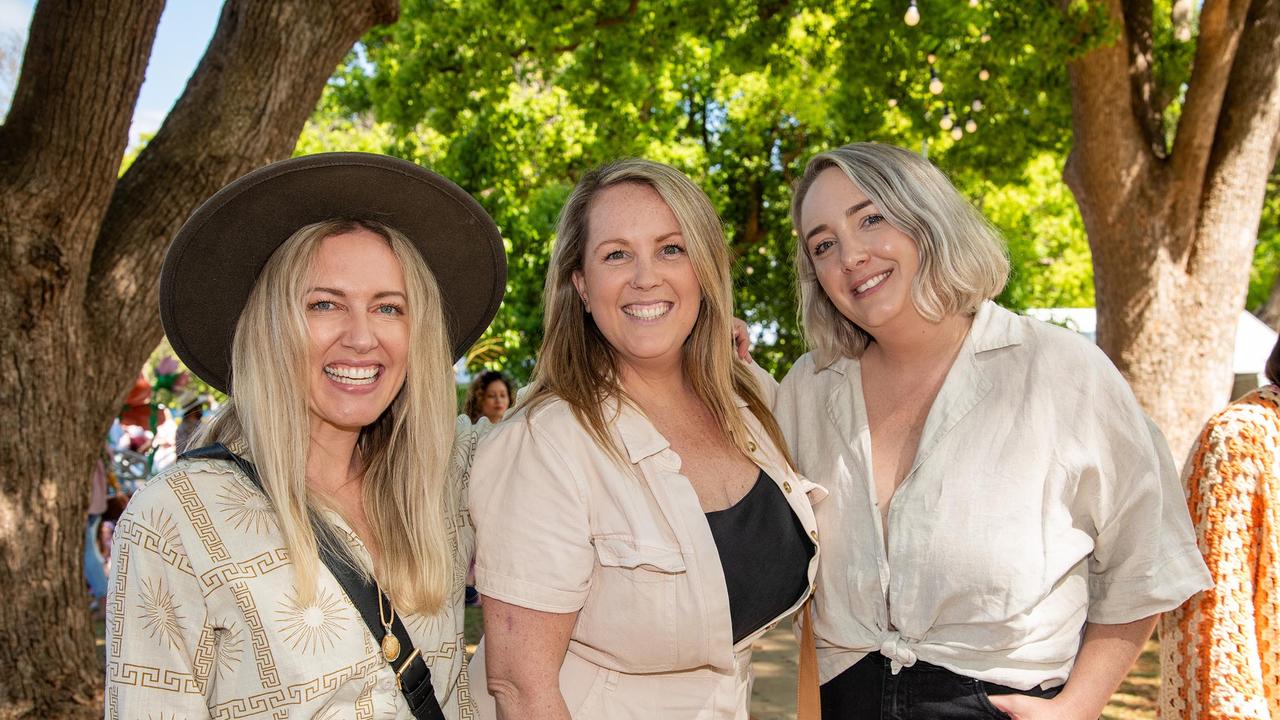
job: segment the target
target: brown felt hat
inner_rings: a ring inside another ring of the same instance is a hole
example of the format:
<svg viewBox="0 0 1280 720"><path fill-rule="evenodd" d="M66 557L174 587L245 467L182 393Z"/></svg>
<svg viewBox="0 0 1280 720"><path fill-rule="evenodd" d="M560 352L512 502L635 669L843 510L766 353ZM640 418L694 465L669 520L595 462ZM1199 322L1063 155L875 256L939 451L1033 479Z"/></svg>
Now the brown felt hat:
<svg viewBox="0 0 1280 720"><path fill-rule="evenodd" d="M214 387L227 392L230 386L231 350L235 328L260 271L274 251L303 226L332 219L375 220L400 231L418 248L440 286L454 359L462 357L489 325L501 304L506 282L506 261L502 239L494 222L471 196L449 180L408 161L370 153L324 153L285 160L263 167L235 180L202 204L179 230L167 252L160 279L160 316L171 346L191 371Z"/></svg>

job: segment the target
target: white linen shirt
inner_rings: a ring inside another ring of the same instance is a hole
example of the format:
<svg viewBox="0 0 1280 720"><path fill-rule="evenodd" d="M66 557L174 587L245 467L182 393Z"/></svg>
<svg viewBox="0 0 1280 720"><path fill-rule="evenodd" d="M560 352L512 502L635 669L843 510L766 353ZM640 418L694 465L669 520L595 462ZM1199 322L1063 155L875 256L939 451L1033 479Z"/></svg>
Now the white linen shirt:
<svg viewBox="0 0 1280 720"><path fill-rule="evenodd" d="M613 418L611 432L629 465L619 465L582 427L565 401L558 399L504 419L478 448L472 474L471 507L478 534L476 586L483 595L541 612L578 613L560 675L560 689L572 716L581 719L682 718L689 720L746 720L750 696L752 642L800 606L810 593L818 564L817 547L807 567L809 586L788 610L735 645L727 590L716 544L697 497L669 443L640 412L625 404ZM779 486L791 509L816 545L818 537L810 501L826 493L792 471L753 415L738 404L750 435L751 459ZM484 644L471 662L472 681L484 688ZM479 692L476 700L481 719L495 716L492 699Z"/></svg>
<svg viewBox="0 0 1280 720"><path fill-rule="evenodd" d="M1163 437L1141 410L1124 379L1100 350L1076 333L1014 314L988 301L979 308L970 331L929 412L913 465L892 497L886 546L872 475L871 443L858 359L842 358L821 369L808 354L797 362L781 385L774 411L802 473L828 488L832 496L815 509L825 546L813 612L821 681L827 682L873 651L891 658L893 671L921 660L969 677L1022 689L1063 685L1071 671L1085 623L1122 624L1173 608L1211 582L1197 549L1178 476Z"/></svg>
<svg viewBox="0 0 1280 720"><path fill-rule="evenodd" d="M269 500L231 461L181 459L134 495L116 530L107 614L106 718L211 718L316 718L320 720L412 720L407 701L360 614L323 562L318 564L316 597L308 604L299 599L293 570ZM454 562L451 590L443 606L432 616L407 614L401 620L431 672L432 685L446 719L463 720L475 717L464 661L463 596L465 576L474 548L474 533L466 507L467 472L479 436L490 426L484 419L476 426L459 417L447 490L457 498L457 513L445 521ZM358 560L371 564L367 549L336 512L329 513Z"/></svg>

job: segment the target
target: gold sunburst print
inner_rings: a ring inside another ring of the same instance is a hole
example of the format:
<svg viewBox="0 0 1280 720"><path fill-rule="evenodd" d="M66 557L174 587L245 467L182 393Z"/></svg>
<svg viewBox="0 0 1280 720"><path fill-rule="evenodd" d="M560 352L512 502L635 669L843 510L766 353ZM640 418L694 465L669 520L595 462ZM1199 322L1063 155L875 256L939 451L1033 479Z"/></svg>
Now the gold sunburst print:
<svg viewBox="0 0 1280 720"><path fill-rule="evenodd" d="M274 527L274 511L269 501L263 494L240 483L232 481L226 484L218 496L220 507L230 525L238 530L259 535L265 534Z"/></svg>
<svg viewBox="0 0 1280 720"><path fill-rule="evenodd" d="M343 601L321 588L311 603L303 605L293 591L286 597L277 613L286 640L295 652L314 654L330 650L349 620Z"/></svg>
<svg viewBox="0 0 1280 720"><path fill-rule="evenodd" d="M142 581L142 590L140 594L140 614L144 627L149 633L151 638L157 640L162 646L166 641L176 648L182 647L183 622L184 618L179 614L176 600L173 594L165 585L162 579L147 578Z"/></svg>
<svg viewBox="0 0 1280 720"><path fill-rule="evenodd" d="M216 675L221 679L235 671L240 662L243 649L243 636L238 627L229 626L216 629L215 639Z"/></svg>

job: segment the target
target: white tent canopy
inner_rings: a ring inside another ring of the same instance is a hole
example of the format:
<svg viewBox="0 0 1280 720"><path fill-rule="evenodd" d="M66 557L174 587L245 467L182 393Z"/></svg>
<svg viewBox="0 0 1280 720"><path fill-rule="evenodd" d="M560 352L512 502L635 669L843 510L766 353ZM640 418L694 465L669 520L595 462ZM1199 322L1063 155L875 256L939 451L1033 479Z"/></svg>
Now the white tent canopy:
<svg viewBox="0 0 1280 720"><path fill-rule="evenodd" d="M1249 312L1242 310L1237 321L1233 368L1236 375L1260 375L1277 339L1277 333ZM1032 308L1026 310L1026 314L1041 320L1070 328L1096 342L1096 308Z"/></svg>

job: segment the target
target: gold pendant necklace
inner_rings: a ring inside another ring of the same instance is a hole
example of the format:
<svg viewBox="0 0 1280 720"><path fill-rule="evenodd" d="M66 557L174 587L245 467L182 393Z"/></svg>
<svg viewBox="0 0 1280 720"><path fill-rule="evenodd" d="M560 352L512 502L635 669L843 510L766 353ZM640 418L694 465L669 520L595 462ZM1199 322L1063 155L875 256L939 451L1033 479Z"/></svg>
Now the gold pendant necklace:
<svg viewBox="0 0 1280 720"><path fill-rule="evenodd" d="M394 606L388 596L387 603L389 609L390 617L384 614L382 600L384 595L380 586L375 579L378 592L379 615L385 632L381 642L381 649L384 659L389 663L393 663L398 657L400 653L400 643L391 628L395 618Z"/></svg>

